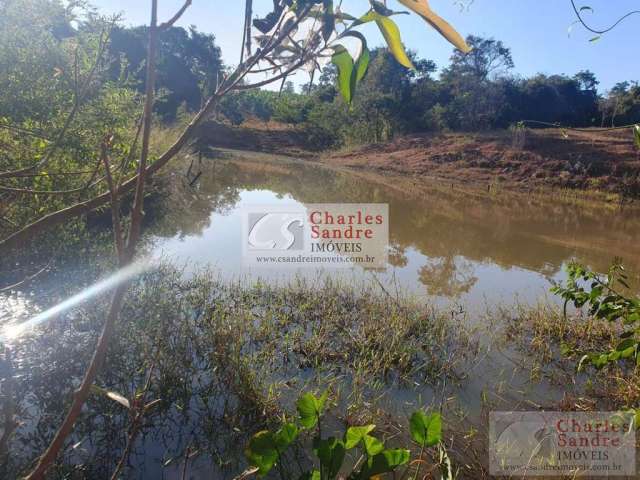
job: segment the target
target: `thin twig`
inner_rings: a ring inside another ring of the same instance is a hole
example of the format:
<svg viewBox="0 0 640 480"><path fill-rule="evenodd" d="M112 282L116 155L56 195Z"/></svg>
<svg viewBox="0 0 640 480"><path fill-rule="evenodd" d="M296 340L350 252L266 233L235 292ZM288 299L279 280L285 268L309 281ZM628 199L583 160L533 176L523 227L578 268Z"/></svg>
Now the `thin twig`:
<svg viewBox="0 0 640 480"><path fill-rule="evenodd" d="M147 61L146 84L146 88L142 134L142 148L140 160L138 167L138 177L135 191L134 204L131 216L131 224L130 228L127 248L129 257L133 257L134 250L140 235L143 213L144 191L147 171L146 170L149 152L152 122L156 76L156 70L155 66L157 51L157 40L159 30L157 26L157 0L153 0L152 15L149 33ZM190 5L190 0L187 0L181 11Z"/></svg>
<svg viewBox="0 0 640 480"><path fill-rule="evenodd" d="M125 463L128 459L134 443L142 427L142 420L151 407L158 402L154 401L146 404L146 395L150 389L153 372L156 363L153 363L149 370L146 381L140 396L134 397L132 404L136 410L130 427L126 445L122 455L111 477L111 480L117 480L123 468Z"/></svg>
<svg viewBox="0 0 640 480"><path fill-rule="evenodd" d="M10 437L19 425L14 418L15 414L14 387L13 368L11 356L11 351L8 347L4 347L4 358L2 362L6 365L5 374L5 390L3 435L0 438L0 464L4 465L8 451L8 445Z"/></svg>
<svg viewBox="0 0 640 480"><path fill-rule="evenodd" d="M301 12L299 18L287 25L279 34L275 34L265 47L256 51L252 56L231 75L222 81L216 90L206 101L201 110L197 113L172 145L153 163L144 170L146 177L151 176L165 165L177 154L188 141L201 123L213 110L223 96L237 87L254 65L263 59L277 47L299 24L312 8L311 4ZM69 219L89 212L105 204L110 201L110 192L106 191L92 198L51 213L35 221L0 241L0 252L5 252L21 244L21 242L33 237L37 233L62 223ZM138 182L138 173L122 183L118 190L120 196L135 188ZM266 84L271 82L262 82L258 85ZM277 81L280 77L271 81Z"/></svg>
<svg viewBox="0 0 640 480"><path fill-rule="evenodd" d="M27 276L22 280L18 282L8 286L0 288L0 293L1 293L15 289L32 280L41 274L49 268L51 264L51 259L46 265L33 274Z"/></svg>
<svg viewBox="0 0 640 480"><path fill-rule="evenodd" d="M590 133L606 132L609 131L624 130L634 128L638 124L632 124L615 127L601 128L584 128L572 127L564 126L559 123L555 123L542 121L532 120L521 120L521 123L526 124L533 124L547 126L566 130L583 132Z"/></svg>
<svg viewBox="0 0 640 480"><path fill-rule="evenodd" d="M101 154L111 198L112 226L116 251L120 264L124 264L124 238L122 230L122 225L120 219L120 204L118 194L113 182L113 181L110 171L110 165L108 153L108 145L107 141L104 141L101 147Z"/></svg>
<svg viewBox="0 0 640 480"><path fill-rule="evenodd" d="M0 191L5 191L20 194L62 195L77 193L85 191L101 183L105 180L104 175L96 180L91 182L86 185L72 189L64 190L36 190L23 188L9 187L0 185Z"/></svg>
<svg viewBox="0 0 640 480"><path fill-rule="evenodd" d="M579 10L576 5L574 0L570 0L574 11L579 21L583 26L584 28L593 33L600 34L604 34L612 30L623 21L632 15L639 14L640 10L631 11L621 17L613 24L609 27L601 30L596 29L588 25L584 20Z"/></svg>
<svg viewBox="0 0 640 480"><path fill-rule="evenodd" d="M40 458L34 470L28 475L27 480L43 480L47 471L56 458L63 447L67 438L71 433L86 401L97 376L106 358L108 347L121 311L125 296L131 280L127 280L118 285L113 295L111 305L100 336L96 345L94 354L88 366L80 386L75 393L72 404L64 420L44 454ZM155 79L155 57L157 33L157 0L152 0L151 19L149 33L149 50L147 62L147 81L145 105L153 105L153 100L154 90L153 80ZM137 178L136 191L136 210L141 213L144 199L144 166ZM138 235L130 235L126 250L119 252L119 256L127 263L133 258ZM139 232L142 216L132 216L131 229ZM143 143L142 158L146 158L148 154L149 141Z"/></svg>

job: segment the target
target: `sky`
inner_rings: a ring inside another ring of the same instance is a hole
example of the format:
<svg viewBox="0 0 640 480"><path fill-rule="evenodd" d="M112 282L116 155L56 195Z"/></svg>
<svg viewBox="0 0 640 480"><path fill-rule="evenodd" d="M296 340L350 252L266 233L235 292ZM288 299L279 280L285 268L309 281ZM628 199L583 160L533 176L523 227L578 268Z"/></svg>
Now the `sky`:
<svg viewBox="0 0 640 480"><path fill-rule="evenodd" d="M638 32L640 28L640 15L633 16L595 42L588 41L596 35L586 31L578 24L571 26L576 19L569 0L430 0L431 8L447 20L464 36L471 34L502 40L511 49L515 65L514 73L526 77L537 73L573 75L579 71L588 69L594 72L600 81L599 91L604 92L621 80L640 80L640 63L638 59ZM215 34L226 64L233 65L238 62L242 31L244 0L194 0L177 25L186 27L194 24L199 31ZM453 47L416 15L399 15L394 18L402 31L402 40L409 49L416 51L419 57L434 60L439 68L446 67ZM596 30L608 26L627 12L640 9L640 0L576 0L578 6L592 6L593 12L585 11L584 16ZM125 25L148 24L150 0L92 0L103 13L123 13ZM184 0L159 0L159 21L169 19L182 4ZM368 0L344 0L342 10L355 16L362 14L368 9ZM362 31L367 35L370 47L384 45L383 38L375 28L367 27ZM255 15L266 13L272 8L272 0L254 0ZM404 10L396 0L388 0L386 5L395 10ZM307 74L299 74L296 84L305 81Z"/></svg>

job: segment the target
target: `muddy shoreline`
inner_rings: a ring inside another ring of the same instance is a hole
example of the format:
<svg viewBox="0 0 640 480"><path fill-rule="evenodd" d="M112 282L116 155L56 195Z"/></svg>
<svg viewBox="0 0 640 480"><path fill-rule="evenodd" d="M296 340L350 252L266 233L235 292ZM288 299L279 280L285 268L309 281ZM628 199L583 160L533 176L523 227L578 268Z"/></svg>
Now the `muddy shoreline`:
<svg viewBox="0 0 640 480"><path fill-rule="evenodd" d="M410 177L417 180L428 179L490 192L502 189L529 192L565 192L609 203L637 203L640 198L640 153L634 145L629 132L594 129L587 131L568 131L561 129L527 129L519 131L498 131L475 133L426 133L402 136L385 143L356 146L335 151L310 151L306 144L304 132L278 124L254 122L238 127L209 121L201 127L197 143L202 148L222 148L280 154L337 167Z"/></svg>

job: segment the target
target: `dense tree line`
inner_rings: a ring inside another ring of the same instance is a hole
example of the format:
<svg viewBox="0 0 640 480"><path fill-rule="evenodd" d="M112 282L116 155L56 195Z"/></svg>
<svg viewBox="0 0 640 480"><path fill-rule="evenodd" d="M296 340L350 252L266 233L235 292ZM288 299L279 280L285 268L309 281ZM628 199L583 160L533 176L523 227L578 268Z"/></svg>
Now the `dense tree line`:
<svg viewBox="0 0 640 480"><path fill-rule="evenodd" d="M573 76L539 74L529 78L513 76L514 62L509 48L498 40L469 36L466 41L474 48L468 55L456 50L449 64L437 75L435 62L410 55L415 71L401 66L386 49L372 50L369 69L351 105L346 105L335 88L336 68L328 64L315 83L303 86L297 94L292 83L285 82L280 92L257 90L228 96L221 103L218 113L234 124L239 125L249 116L264 122L272 120L304 128L311 145L320 148L374 141L384 141L399 133L451 130L470 131L505 128L524 119L580 127L621 125L640 122L640 87L637 82L620 82L604 96L597 93L598 81L592 72L582 71ZM130 136L132 113L139 105L139 98L144 89L147 27L128 28L116 25L110 31L105 58L93 73L82 98L75 98L83 75L88 78L106 21L87 11L80 23L58 2L46 0L22 0L5 3L0 58L4 70L0 78L0 114L6 124L21 124L28 130L45 131L62 124L74 101L94 105L76 119L88 128L74 128L67 141L73 143L75 157L88 160L95 156L95 144L106 129L90 127L107 124L108 130L121 132L123 140ZM157 84L159 95L154 110L163 121L173 121L181 109L197 110L205 97L212 92L227 70L213 35L199 32L194 28L172 27L160 33ZM30 136L27 141L25 157L32 157L40 145ZM25 3L31 4L30 8L19 7Z"/></svg>
<svg viewBox="0 0 640 480"><path fill-rule="evenodd" d="M500 41L469 36L466 41L475 49L466 55L456 51L451 58L451 63L435 78L436 65L431 61L411 58L417 70L409 70L399 65L385 49L373 50L369 70L351 106L345 105L334 88L335 69L328 65L316 85L304 86L299 94L286 89L281 92L256 92L228 100L226 110L235 123L240 123L244 116L253 116L263 120L271 119L301 126L306 130L311 142L320 147L386 140L398 133L450 130L475 131L506 128L524 120L576 127L600 127L640 122L640 87L637 82L621 82L604 96L598 93L598 80L591 71L581 71L573 76L539 74L525 79L512 74L514 65L510 50Z"/></svg>

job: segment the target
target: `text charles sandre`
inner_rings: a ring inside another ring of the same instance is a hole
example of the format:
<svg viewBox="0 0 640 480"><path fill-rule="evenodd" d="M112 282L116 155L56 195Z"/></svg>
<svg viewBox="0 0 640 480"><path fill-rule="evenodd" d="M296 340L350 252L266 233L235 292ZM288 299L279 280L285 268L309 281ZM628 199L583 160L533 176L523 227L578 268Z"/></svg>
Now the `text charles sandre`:
<svg viewBox="0 0 640 480"><path fill-rule="evenodd" d="M366 268L384 268L386 264L389 238L389 210L387 204L359 204L340 203L336 204L305 204L306 214L308 249L311 255L317 255L324 259L332 259L336 261L326 265L345 267L356 264Z"/></svg>
<svg viewBox="0 0 640 480"><path fill-rule="evenodd" d="M377 225L382 225L384 222L384 217L380 214L375 215L362 213L363 211L359 210L353 214L344 215L342 214L334 214L326 210L314 210L309 213L309 223L311 226L311 238L315 240L319 239L326 240L338 240L347 239L351 240L372 239L374 236L374 231L370 226Z"/></svg>

